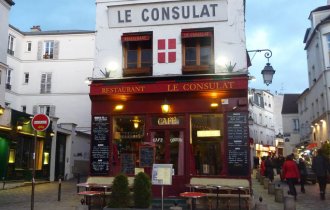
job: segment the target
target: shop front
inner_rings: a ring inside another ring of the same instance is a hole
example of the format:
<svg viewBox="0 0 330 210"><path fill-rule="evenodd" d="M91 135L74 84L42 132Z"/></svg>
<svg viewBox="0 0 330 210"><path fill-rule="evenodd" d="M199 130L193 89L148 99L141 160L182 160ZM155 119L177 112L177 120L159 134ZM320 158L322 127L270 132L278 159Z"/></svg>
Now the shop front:
<svg viewBox="0 0 330 210"><path fill-rule="evenodd" d="M173 164L172 186L165 186L165 196L176 196L181 192L186 191L185 183L189 183L190 177L234 177L250 179L248 128L247 79L246 75L237 75L233 76L208 75L192 76L155 77L97 80L93 80L90 89L90 95L92 102L92 131L90 175L95 176L114 176L121 172L133 177L138 171L143 171L150 175L154 163L161 164ZM160 190L159 186L153 186L153 195L160 196Z"/></svg>
<svg viewBox="0 0 330 210"><path fill-rule="evenodd" d="M48 180L50 175L50 165L51 143L50 130L46 130L45 132L38 132L35 140L34 131L33 130L30 122L31 120L31 115L14 110L9 110L7 109L4 115L4 118L8 119L8 122L0 126L0 176L3 181L14 180L23 180L30 181L32 177L32 172L35 160L35 170L37 179L44 179ZM36 143L34 146L34 140Z"/></svg>

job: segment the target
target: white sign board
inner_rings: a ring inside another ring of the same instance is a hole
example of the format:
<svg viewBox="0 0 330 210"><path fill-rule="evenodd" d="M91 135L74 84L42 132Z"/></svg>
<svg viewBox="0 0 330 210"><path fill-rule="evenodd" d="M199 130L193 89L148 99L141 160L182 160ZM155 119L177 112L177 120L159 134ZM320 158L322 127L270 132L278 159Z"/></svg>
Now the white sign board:
<svg viewBox="0 0 330 210"><path fill-rule="evenodd" d="M151 4L140 4L130 5L110 6L108 8L109 28L118 27L144 26L151 25L165 25L172 24L193 23L211 21L209 22L218 21L227 21L228 17L228 2L225 0L207 0L203 1L192 1L170 2L166 2Z"/></svg>
<svg viewBox="0 0 330 210"><path fill-rule="evenodd" d="M153 164L152 175L152 184L155 185L172 185L172 169L173 165L171 164Z"/></svg>

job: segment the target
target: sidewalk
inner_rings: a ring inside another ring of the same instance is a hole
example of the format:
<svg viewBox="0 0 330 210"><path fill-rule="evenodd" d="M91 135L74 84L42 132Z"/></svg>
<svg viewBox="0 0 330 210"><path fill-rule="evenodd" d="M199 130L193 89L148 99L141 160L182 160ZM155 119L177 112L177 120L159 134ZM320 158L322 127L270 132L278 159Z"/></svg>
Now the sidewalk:
<svg viewBox="0 0 330 210"><path fill-rule="evenodd" d="M330 184L327 185L326 200L320 200L318 184L313 184L309 183L305 185L306 193L304 194L300 192L300 185L296 185L297 192L298 192L296 204L296 210L330 210ZM253 197L255 203L259 202L259 197L262 197L263 201L262 202L267 204L269 210L284 210L284 203L275 202L275 195L269 194L267 189L264 189L264 186L260 184L256 178L255 179L255 172L252 177L252 181ZM284 196L288 195L287 194L288 188L286 183L281 182L279 176L276 176L274 181L276 187L279 183L282 188L283 186Z"/></svg>

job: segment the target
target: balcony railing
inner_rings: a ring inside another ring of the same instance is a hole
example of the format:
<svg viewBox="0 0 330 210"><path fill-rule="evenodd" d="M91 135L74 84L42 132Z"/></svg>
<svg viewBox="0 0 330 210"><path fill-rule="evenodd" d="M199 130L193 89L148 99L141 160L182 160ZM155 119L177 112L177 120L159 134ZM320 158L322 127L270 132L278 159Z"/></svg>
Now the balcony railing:
<svg viewBox="0 0 330 210"><path fill-rule="evenodd" d="M14 51L10 49L7 49L7 53L13 56L14 55Z"/></svg>

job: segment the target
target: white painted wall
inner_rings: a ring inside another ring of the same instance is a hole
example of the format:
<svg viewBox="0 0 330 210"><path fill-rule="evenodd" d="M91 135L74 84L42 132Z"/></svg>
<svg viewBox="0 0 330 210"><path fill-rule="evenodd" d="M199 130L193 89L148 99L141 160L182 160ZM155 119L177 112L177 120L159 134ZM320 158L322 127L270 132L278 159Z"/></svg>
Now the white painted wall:
<svg viewBox="0 0 330 210"><path fill-rule="evenodd" d="M0 81L0 104L3 108L4 107L5 89L5 78L7 66L7 53L8 33L8 15L10 10L10 6L4 0L0 0L0 26L1 24L0 31Z"/></svg>
<svg viewBox="0 0 330 210"><path fill-rule="evenodd" d="M89 97L89 87L85 82L86 78L92 76L95 41L95 33L61 34L48 35L38 34L25 34L10 27L9 33L15 35L15 56L8 55L8 66L13 69L12 78L12 87L10 91L7 91L6 98L6 102L10 102L10 107L17 110L22 110L23 105L27 107L27 112L33 115L33 106L38 105L50 105L55 106L55 115L58 119L58 123L73 123L77 124L77 129L82 128L90 129L90 117L91 105ZM59 59L46 59L38 60L37 55L39 41L54 40L59 42ZM41 73L52 72L52 85L50 94L40 94ZM29 73L29 84L24 84L24 73ZM32 42L32 52L27 52L27 42Z"/></svg>
<svg viewBox="0 0 330 210"><path fill-rule="evenodd" d="M246 60L245 29L243 0L235 0L227 1L223 0L203 1L182 1L174 0L170 1L150 0L141 0L133 1L125 0L121 1L105 0L96 0L96 40L95 69L103 69L113 62L117 63L119 67L115 72L112 72L112 77L118 78L122 77L122 69L123 57L121 39L122 33L153 31L153 75L160 75L173 74L180 75L182 66L181 39L181 33L182 29L214 27L214 50L215 61L221 59L222 65L215 65L216 73L226 72L225 66L231 64L236 64L234 71L247 71ZM184 21L180 20L176 21L171 20L154 23L139 21L133 23L119 24L114 24L114 18L118 18L118 11L123 12L130 9L133 17L137 10L141 12L141 8L146 8L150 10L153 8L168 7L172 7L177 4L189 6L207 4L218 4L222 6L217 7L216 13L222 18L208 19L199 19L189 18ZM177 58L175 63L159 64L157 60L157 43L158 39L168 39L175 38L177 46ZM120 9L119 5L126 5L124 9Z"/></svg>

